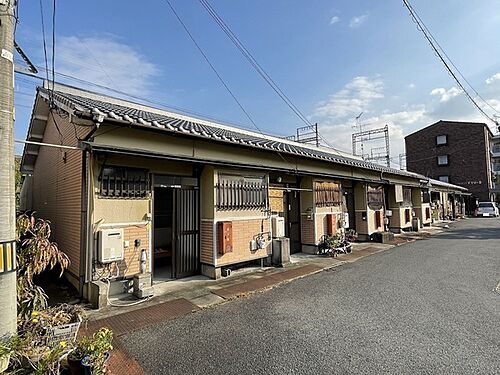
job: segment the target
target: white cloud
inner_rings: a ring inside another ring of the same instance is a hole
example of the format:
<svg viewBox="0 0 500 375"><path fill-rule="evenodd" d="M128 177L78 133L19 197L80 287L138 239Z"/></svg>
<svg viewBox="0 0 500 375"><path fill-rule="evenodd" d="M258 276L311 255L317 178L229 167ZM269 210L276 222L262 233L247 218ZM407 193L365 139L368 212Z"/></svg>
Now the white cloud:
<svg viewBox="0 0 500 375"><path fill-rule="evenodd" d="M314 112L314 116L334 118L340 118L350 116L352 117L357 115L361 112L367 111L370 104L376 99L384 97L383 91L384 87L381 78L371 78L364 76L358 76L354 78L340 90L334 94L330 96L328 100L318 103Z"/></svg>
<svg viewBox="0 0 500 375"><path fill-rule="evenodd" d="M331 16L330 23L331 25L335 24L339 22L340 22L340 17L338 16L333 16L332 18Z"/></svg>
<svg viewBox="0 0 500 375"><path fill-rule="evenodd" d="M360 26L367 20L368 16L368 14L364 14L364 15L352 17L349 24L350 29L351 28L355 28Z"/></svg>
<svg viewBox="0 0 500 375"><path fill-rule="evenodd" d="M411 84L408 84L408 88L413 89L417 86L413 83L409 83Z"/></svg>
<svg viewBox="0 0 500 375"><path fill-rule="evenodd" d="M448 90L444 88L437 88L433 89L430 93L430 95L437 96L439 96L442 103L447 102L451 99L461 94L462 94L462 90L456 87L453 87L449 89Z"/></svg>
<svg viewBox="0 0 500 375"><path fill-rule="evenodd" d="M114 88L133 95L148 96L154 82L153 78L159 74L159 69L143 55L131 46L120 42L113 37L107 35L95 37L59 37L56 54L56 70L75 77ZM63 76L57 78L62 80Z"/></svg>
<svg viewBox="0 0 500 375"><path fill-rule="evenodd" d="M500 112L500 100L494 99L489 99L491 100L486 100L489 105L495 109L495 110ZM482 107L485 108L485 107L486 106Z"/></svg>
<svg viewBox="0 0 500 375"><path fill-rule="evenodd" d="M500 80L500 73L497 73L491 76L492 77L487 78L485 82L489 85L490 84L498 80Z"/></svg>

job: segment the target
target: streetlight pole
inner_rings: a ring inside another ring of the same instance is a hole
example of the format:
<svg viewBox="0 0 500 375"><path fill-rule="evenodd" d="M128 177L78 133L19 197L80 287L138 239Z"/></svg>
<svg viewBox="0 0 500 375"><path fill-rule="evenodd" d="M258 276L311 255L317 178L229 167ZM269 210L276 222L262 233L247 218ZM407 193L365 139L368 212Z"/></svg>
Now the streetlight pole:
<svg viewBox="0 0 500 375"><path fill-rule="evenodd" d="M16 332L16 320L17 316L16 281L15 224L15 186L14 139L13 135L14 121L14 74L13 57L14 27L16 21L14 11L16 0L0 0L0 252L0 339L5 339Z"/></svg>

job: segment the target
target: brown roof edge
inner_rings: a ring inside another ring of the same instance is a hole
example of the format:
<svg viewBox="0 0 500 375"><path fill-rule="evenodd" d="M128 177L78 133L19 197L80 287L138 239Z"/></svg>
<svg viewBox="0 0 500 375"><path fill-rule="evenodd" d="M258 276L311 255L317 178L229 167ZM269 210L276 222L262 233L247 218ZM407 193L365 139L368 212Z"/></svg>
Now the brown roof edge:
<svg viewBox="0 0 500 375"><path fill-rule="evenodd" d="M420 129L414 132L409 134L404 137L405 139L418 133L428 128L432 127L441 123L447 123L466 124L477 125L481 125L486 128L489 132L491 136L494 136L493 133L487 124L483 122L466 121L448 120L440 120L436 122L435 122Z"/></svg>

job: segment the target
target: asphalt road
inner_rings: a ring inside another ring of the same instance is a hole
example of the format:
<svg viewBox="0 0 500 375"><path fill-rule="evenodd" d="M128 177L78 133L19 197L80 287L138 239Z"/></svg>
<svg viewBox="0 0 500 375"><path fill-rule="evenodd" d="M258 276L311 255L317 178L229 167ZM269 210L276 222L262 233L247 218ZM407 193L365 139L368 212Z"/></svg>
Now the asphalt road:
<svg viewBox="0 0 500 375"><path fill-rule="evenodd" d="M454 224L446 233L364 258L358 262L297 280L253 297L236 301L129 334L123 338L126 347L150 374L342 374L347 373L374 374L387 373L500 374L500 294L494 290L500 281L500 219L486 219L470 219Z"/></svg>

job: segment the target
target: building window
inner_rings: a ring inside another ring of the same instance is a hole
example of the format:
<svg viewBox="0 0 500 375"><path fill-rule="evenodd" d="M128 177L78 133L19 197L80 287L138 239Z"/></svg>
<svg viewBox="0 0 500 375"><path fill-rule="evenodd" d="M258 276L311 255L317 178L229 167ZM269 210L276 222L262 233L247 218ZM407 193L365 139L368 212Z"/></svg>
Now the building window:
<svg viewBox="0 0 500 375"><path fill-rule="evenodd" d="M422 203L430 203L430 195L429 191L426 190L422 192Z"/></svg>
<svg viewBox="0 0 500 375"><path fill-rule="evenodd" d="M439 155L437 158L437 162L439 166L445 166L449 164L449 159L448 155Z"/></svg>
<svg viewBox="0 0 500 375"><path fill-rule="evenodd" d="M145 198L150 192L150 187L148 175L148 171L144 169L109 166L104 166L99 178L100 182L100 189L99 193L101 197L120 198Z"/></svg>
<svg viewBox="0 0 500 375"><path fill-rule="evenodd" d="M384 192L382 187L376 187L368 186L367 193L367 201L369 208L376 210L377 210L382 208L384 203Z"/></svg>
<svg viewBox="0 0 500 375"><path fill-rule="evenodd" d="M268 185L265 176L255 176L250 177L246 176L228 175L219 175L218 183L216 185L216 191L217 199L216 208L219 210L240 210L267 209L268 205Z"/></svg>
<svg viewBox="0 0 500 375"><path fill-rule="evenodd" d="M448 183L450 182L449 180L449 176L447 175L441 175L443 176L439 176L438 179L439 181Z"/></svg>
<svg viewBox="0 0 500 375"><path fill-rule="evenodd" d="M403 187L403 205L406 206L410 206L412 202L411 188L409 187Z"/></svg>
<svg viewBox="0 0 500 375"><path fill-rule="evenodd" d="M336 206L341 204L341 192L339 183L329 182L315 182L314 190L315 196L315 203L317 207L323 207Z"/></svg>
<svg viewBox="0 0 500 375"><path fill-rule="evenodd" d="M448 144L447 135L440 135L436 137L436 145L439 146L446 145Z"/></svg>

